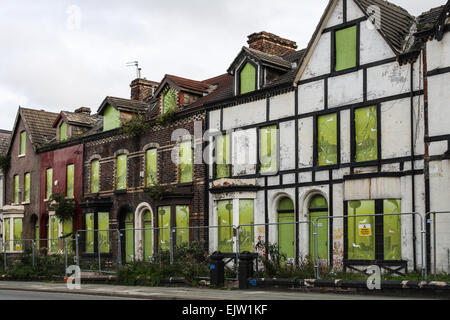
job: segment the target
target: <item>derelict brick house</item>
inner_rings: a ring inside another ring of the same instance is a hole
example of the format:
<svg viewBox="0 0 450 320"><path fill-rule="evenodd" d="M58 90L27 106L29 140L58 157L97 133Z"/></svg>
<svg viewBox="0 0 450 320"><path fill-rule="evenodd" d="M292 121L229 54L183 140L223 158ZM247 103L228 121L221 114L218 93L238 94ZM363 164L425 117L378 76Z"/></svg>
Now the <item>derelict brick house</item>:
<svg viewBox="0 0 450 320"><path fill-rule="evenodd" d="M5 195L5 205L2 209L3 221L3 236L6 241L6 251L11 253L23 251L23 244L17 239L34 239L36 232L35 227L38 220L40 209L39 202L40 192L40 159L37 151L39 147L48 143L55 137L55 131L53 128L53 124L58 114L44 111L25 108L20 107L17 114L7 154L10 156L10 168L6 174Z"/></svg>
<svg viewBox="0 0 450 320"><path fill-rule="evenodd" d="M205 205L205 166L202 161L194 161L202 153L205 112L202 104L220 92L232 78L226 75L203 81L198 81L166 75L159 85L144 79L138 79L132 82L132 99L106 97L97 113L103 116L103 128L97 133L85 138L84 159L84 180L83 219L82 224L83 230L104 229L137 229L157 227L183 227L207 225L207 215ZM140 230L123 232L122 251L124 261L149 259L155 250L169 248L169 229L164 229L157 232ZM117 251L114 245L99 245L99 238L107 236L100 233L90 242L84 241L84 248L80 248L84 255L99 253L107 255ZM205 240L205 230L190 230L177 230L175 239L176 245L191 241ZM146 130L135 135L124 132L122 128L133 118L149 124ZM161 198L155 199L144 191L152 187L162 187L166 189ZM172 160L172 155L182 161L178 166ZM176 130L182 130L176 138L172 137ZM146 88L135 88L142 85Z"/></svg>
<svg viewBox="0 0 450 320"><path fill-rule="evenodd" d="M328 5L306 49L297 52L293 42L264 32L249 36L249 48L243 48L228 70L234 82L224 93L206 105L208 129L217 130L218 136L208 142L215 147L210 156L219 162L209 165L209 225L250 224L281 222L305 222L319 216L334 216L318 223L318 251L321 262L337 268L355 268L376 263L386 268L407 268L411 270L421 267L420 217L415 215L357 218L338 218L359 214L425 212L433 208L450 208L447 189L436 186L449 181L448 160L433 162L433 166L441 166L433 181L433 189L427 180L428 141L442 141L434 148L441 158L447 147L448 133L442 115L447 104L436 102L432 113L426 110L424 72L420 42L413 36L419 27L418 20L402 8L381 0L331 0ZM279 244L280 250L293 260L313 255L312 241L313 231L306 222L295 226L246 227L240 240L240 250L252 250L257 241L264 240ZM210 251L237 251L234 234L211 229L210 234ZM443 99L446 81L435 81L433 90L428 73L428 98ZM425 139L427 128L436 132L437 137ZM443 69L430 75L447 76L445 66L438 66ZM445 38L440 43L428 42L427 46L445 45ZM446 58L436 57L434 64L446 62ZM278 45L284 50L273 50ZM443 242L442 250L449 245Z"/></svg>
<svg viewBox="0 0 450 320"><path fill-rule="evenodd" d="M6 159L9 143L11 136L11 132L6 130L0 130L0 156L5 158ZM3 206L4 204L4 195L5 181L4 172L3 168L0 168L0 209L0 211ZM1 210L0 212L0 238L4 239L3 238L2 215Z"/></svg>

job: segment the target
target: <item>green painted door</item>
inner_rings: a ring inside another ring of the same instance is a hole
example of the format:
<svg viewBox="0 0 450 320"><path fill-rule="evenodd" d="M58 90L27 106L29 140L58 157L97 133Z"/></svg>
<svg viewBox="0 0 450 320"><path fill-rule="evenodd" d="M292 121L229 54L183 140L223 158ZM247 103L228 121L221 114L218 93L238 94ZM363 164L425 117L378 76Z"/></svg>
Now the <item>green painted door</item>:
<svg viewBox="0 0 450 320"><path fill-rule="evenodd" d="M143 217L144 221L143 220L144 232L144 261L149 261L152 255L153 250L152 249L153 242L152 239L152 227L153 229L152 222L152 217L151 212L148 210L144 213Z"/></svg>
<svg viewBox="0 0 450 320"><path fill-rule="evenodd" d="M278 208L278 223L282 223L278 225L278 239L279 249L280 253L285 254L289 258L294 258L295 256L294 244L295 238L295 229L294 206L292 200L288 198L283 198L280 202Z"/></svg>
<svg viewBox="0 0 450 320"><path fill-rule="evenodd" d="M319 260L323 260L328 261L328 239L329 235L328 230L328 219L315 220L319 217L328 216L328 207L326 199L322 196L319 195L312 198L309 207L309 215L310 221L314 222L317 226L318 235L317 236L317 245ZM315 256L314 247L314 233L313 224L310 224L309 241L309 254L312 261L314 261Z"/></svg>
<svg viewBox="0 0 450 320"><path fill-rule="evenodd" d="M130 262L134 261L134 221L133 212L128 212L125 218L125 246L126 262Z"/></svg>

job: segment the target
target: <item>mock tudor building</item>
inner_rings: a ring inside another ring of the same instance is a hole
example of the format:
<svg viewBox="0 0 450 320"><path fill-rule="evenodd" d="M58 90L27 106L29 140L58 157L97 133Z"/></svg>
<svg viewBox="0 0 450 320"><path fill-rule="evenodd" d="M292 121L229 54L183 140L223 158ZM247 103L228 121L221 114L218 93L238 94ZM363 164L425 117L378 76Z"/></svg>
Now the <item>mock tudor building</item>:
<svg viewBox="0 0 450 320"><path fill-rule="evenodd" d="M111 245L100 244L99 239L108 236L107 232L100 232L95 236L91 230L98 229L121 229L124 236L121 242L123 261L143 260L148 261L156 250L167 249L170 243L169 227L207 226L207 216L205 204L205 166L201 160L205 114L203 103L220 92L230 82L231 77L225 75L202 81L196 81L167 74L159 84L143 79L138 79L132 82L132 99L106 97L98 110L98 114L103 116L103 127L98 132L85 138L84 155L84 188L82 229L86 239L81 239L82 246L81 251L85 256L97 254L111 255L117 252L116 241ZM188 242L205 240L206 230L185 230L176 231L175 246ZM123 130L131 119L146 125L144 132L128 132ZM165 189L160 197L152 197L148 192L152 187ZM148 228L166 228L153 231ZM179 162L173 162L173 154ZM110 234L113 239L118 234ZM174 138L173 132L179 132Z"/></svg>
<svg viewBox="0 0 450 320"><path fill-rule="evenodd" d="M444 122L448 101L448 65L447 42L448 4L441 11L439 23L431 34L424 57L419 39L413 35L424 26L404 9L382 0L331 0L328 5L306 49L297 51L293 42L264 32L249 36L249 48L243 48L228 70L234 83L221 95L206 105L208 129L217 131L217 136L208 140L211 146L208 176L210 225L236 225L275 223L293 223L267 227L243 227L240 236L240 250L253 250L254 245L261 240L278 243L282 252L293 260L313 256L312 240L314 232L306 222L320 216L332 216L318 222L318 252L320 261L338 269L356 268L376 263L386 268L421 269L420 216L408 213L448 209L450 205L448 195L448 125ZM232 230L210 229L210 251L234 252L238 249ZM449 246L448 242L438 241L442 266ZM407 213L400 216L370 216L377 213ZM352 219L351 215L369 215ZM442 229L447 226L442 216Z"/></svg>

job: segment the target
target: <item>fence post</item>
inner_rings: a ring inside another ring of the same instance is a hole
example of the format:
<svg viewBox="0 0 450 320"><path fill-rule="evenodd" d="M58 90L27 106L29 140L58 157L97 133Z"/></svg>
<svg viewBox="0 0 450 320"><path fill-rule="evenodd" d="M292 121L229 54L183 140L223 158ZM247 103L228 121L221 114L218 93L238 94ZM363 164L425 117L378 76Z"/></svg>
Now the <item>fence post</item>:
<svg viewBox="0 0 450 320"><path fill-rule="evenodd" d="M3 248L4 260L4 269L7 270L7 262L6 247L6 241L7 241L9 240L5 240L3 244Z"/></svg>
<svg viewBox="0 0 450 320"><path fill-rule="evenodd" d="M425 281L429 280L427 279L427 275L426 256L426 225L427 221L426 220L426 215L424 219L422 216L421 236L422 248L422 279Z"/></svg>
<svg viewBox="0 0 450 320"><path fill-rule="evenodd" d="M100 246L100 241L99 232L97 229L97 244L98 256L99 264L98 262L99 268L99 273L103 272L101 270L101 263Z"/></svg>
<svg viewBox="0 0 450 320"><path fill-rule="evenodd" d="M64 238L65 254L65 267L67 271L68 265L68 253L67 238Z"/></svg>
<svg viewBox="0 0 450 320"><path fill-rule="evenodd" d="M117 230L118 234L118 263L119 267L122 267L122 258L121 254L122 256L121 247L121 238L122 234L120 230Z"/></svg>
<svg viewBox="0 0 450 320"><path fill-rule="evenodd" d="M313 231L314 229L313 238L313 248L314 254L313 252L314 258L314 266L316 279L320 279L319 267L318 263L319 257L317 245L318 241L318 220L316 217L316 222L315 224L312 220L311 223L313 223Z"/></svg>
<svg viewBox="0 0 450 320"><path fill-rule="evenodd" d="M75 236L76 248L76 263L79 268L79 236L80 236L78 232L80 231L77 231Z"/></svg>
<svg viewBox="0 0 450 320"><path fill-rule="evenodd" d="M35 266L35 240L32 240L32 265L34 269Z"/></svg>
<svg viewBox="0 0 450 320"><path fill-rule="evenodd" d="M233 229L237 231L235 232L236 236L236 278L239 279L239 266L240 258L239 260L240 248L240 226L239 226L236 228L235 229L233 225Z"/></svg>
<svg viewBox="0 0 450 320"><path fill-rule="evenodd" d="M430 214L434 215L433 216L433 249L434 259L434 280L436 280L437 274L437 258L436 239L436 212L434 212Z"/></svg>
<svg viewBox="0 0 450 320"><path fill-rule="evenodd" d="M177 231L176 230L172 228L169 228L170 234L170 264L172 265L174 262L174 240L173 233Z"/></svg>

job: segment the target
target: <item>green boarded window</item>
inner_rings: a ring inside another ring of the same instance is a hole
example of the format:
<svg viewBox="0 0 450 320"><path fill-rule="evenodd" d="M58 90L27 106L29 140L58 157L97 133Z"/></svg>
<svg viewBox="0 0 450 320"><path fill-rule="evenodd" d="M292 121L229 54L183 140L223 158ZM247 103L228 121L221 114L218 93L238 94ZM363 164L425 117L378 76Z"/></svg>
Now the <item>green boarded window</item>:
<svg viewBox="0 0 450 320"><path fill-rule="evenodd" d="M46 170L46 200L50 199L50 198L52 195L53 174L53 172L52 168L50 168Z"/></svg>
<svg viewBox="0 0 450 320"><path fill-rule="evenodd" d="M117 168L116 189L118 190L125 190L127 187L127 155L119 155L117 158Z"/></svg>
<svg viewBox="0 0 450 320"><path fill-rule="evenodd" d="M192 158L192 152L191 143L189 140L188 142L184 142L180 144L180 155L179 153L180 161L180 183L183 183L192 182L193 177L193 173Z"/></svg>
<svg viewBox="0 0 450 320"><path fill-rule="evenodd" d="M150 186L155 185L157 182L157 149L150 149L146 151L146 183L147 187Z"/></svg>
<svg viewBox="0 0 450 320"><path fill-rule="evenodd" d="M126 214L125 219L125 243L126 261L129 262L135 261L134 260L134 216L132 212L130 212Z"/></svg>
<svg viewBox="0 0 450 320"><path fill-rule="evenodd" d="M66 184L67 182L66 191L67 189L66 194L68 198L73 198L74 196L74 165L72 164L67 166L67 179Z"/></svg>
<svg viewBox="0 0 450 320"><path fill-rule="evenodd" d="M278 223L280 223L278 226L278 241L279 249L280 253L285 254L289 258L295 258L294 247L295 236L294 238L295 229L294 206L292 200L288 198L284 198L280 200L278 208Z"/></svg>
<svg viewBox="0 0 450 320"><path fill-rule="evenodd" d="M332 114L324 115L318 117L318 162L319 166L330 165L337 164L338 157L337 150L337 117L336 113Z"/></svg>
<svg viewBox="0 0 450 320"><path fill-rule="evenodd" d="M19 197L20 186L19 183L19 177L20 176L16 175L14 177L14 203L17 204L18 204L20 200Z"/></svg>
<svg viewBox="0 0 450 320"><path fill-rule="evenodd" d="M175 111L177 106L177 92L171 88L164 94L163 101L163 114L170 112Z"/></svg>
<svg viewBox="0 0 450 320"><path fill-rule="evenodd" d="M22 131L20 135L20 155L26 155L26 142L27 136L26 131Z"/></svg>
<svg viewBox="0 0 450 320"><path fill-rule="evenodd" d="M105 231L109 229L109 213L107 212L99 212L98 215L98 230L105 230L103 231L99 231L98 234L99 247L100 253L108 253L110 252L109 237L109 231Z"/></svg>
<svg viewBox="0 0 450 320"><path fill-rule="evenodd" d="M355 141L356 161L359 162L378 160L377 118L377 106L372 106L370 107L360 108L355 110Z"/></svg>
<svg viewBox="0 0 450 320"><path fill-rule="evenodd" d="M63 121L59 129L60 129L59 135L60 139L60 142L67 140L68 128L67 123Z"/></svg>
<svg viewBox="0 0 450 320"><path fill-rule="evenodd" d="M357 27L353 26L348 28L336 31L335 36L336 59L335 70L338 71L348 69L356 66L357 54Z"/></svg>
<svg viewBox="0 0 450 320"><path fill-rule="evenodd" d="M373 215L375 212L375 201L371 200L366 200L362 201L349 201L348 204L348 237L347 235L348 243L348 260L375 260L375 216L357 217L355 218L350 216L359 215Z"/></svg>
<svg viewBox="0 0 450 320"><path fill-rule="evenodd" d="M91 193L98 193L99 191L99 171L100 165L99 160L95 160L91 162Z"/></svg>
<svg viewBox="0 0 450 320"><path fill-rule="evenodd" d="M170 238L171 216L171 207L169 206L165 206L163 207L159 207L158 210L158 224L159 232L159 238L158 240L159 244L159 248L162 250L169 250L170 248Z"/></svg>
<svg viewBox="0 0 450 320"><path fill-rule="evenodd" d="M241 71L240 74L240 94L243 94L257 90L256 89L256 69L251 63L247 63Z"/></svg>
<svg viewBox="0 0 450 320"><path fill-rule="evenodd" d="M216 178L230 177L231 172L230 171L230 134L219 136L216 137L216 155L217 153L216 162Z"/></svg>
<svg viewBox="0 0 450 320"><path fill-rule="evenodd" d="M23 246L22 245L22 240L21 242L22 236L22 218L14 218L14 229L13 233L14 237L14 250L17 251L21 251Z"/></svg>
<svg viewBox="0 0 450 320"><path fill-rule="evenodd" d="M85 216L85 252L88 253L93 253L94 251L94 214L92 213L87 213Z"/></svg>
<svg viewBox="0 0 450 320"><path fill-rule="evenodd" d="M5 219L4 220L4 225L5 243L5 250L8 251L10 250L11 244L11 238L10 240L11 230L10 232L11 222L10 224L11 219L7 218Z"/></svg>
<svg viewBox="0 0 450 320"><path fill-rule="evenodd" d="M393 215L391 216L383 216L384 252L384 260L402 260L401 239L401 215ZM387 214L401 213L401 200L384 200L383 206L384 208L384 213Z"/></svg>
<svg viewBox="0 0 450 320"><path fill-rule="evenodd" d="M55 216L50 216L49 221L49 252L54 253L56 253L58 250L59 227L59 221L57 217Z"/></svg>
<svg viewBox="0 0 450 320"><path fill-rule="evenodd" d="M277 158L278 148L277 133L277 129L276 125L265 127L260 129L260 153L261 173L273 173L277 172Z"/></svg>
<svg viewBox="0 0 450 320"><path fill-rule="evenodd" d="M31 179L31 175L30 173L26 173L24 179L25 180L24 185L24 202L29 203L30 201L30 197Z"/></svg>
<svg viewBox="0 0 450 320"><path fill-rule="evenodd" d="M108 105L105 110L103 116L104 124L103 131L106 131L114 129L120 127L120 111L119 111L110 105Z"/></svg>
<svg viewBox="0 0 450 320"><path fill-rule="evenodd" d="M318 195L313 197L310 203L309 210L310 220L317 225L318 237L317 236L318 244L317 249L318 247L319 260L328 260L328 219L323 219L317 220L318 217L328 216L328 208L326 199L322 196ZM309 241L310 245L310 249L309 249L311 260L314 261L314 229L313 224L310 224L310 236Z"/></svg>
<svg viewBox="0 0 450 320"><path fill-rule="evenodd" d="M190 214L189 206L185 205L181 205L183 206L176 206L176 227L179 228L187 228L185 229L177 229L176 232L176 243L177 245L188 244L189 242L189 218Z"/></svg>
<svg viewBox="0 0 450 320"><path fill-rule="evenodd" d="M63 234L64 236L72 233L73 231L73 223L72 219L68 219L68 220L63 221L62 225L63 227ZM68 252L72 252L72 242L69 240L73 239L71 237L67 237L67 246ZM65 249L65 243L63 240L62 244L64 247Z"/></svg>
<svg viewBox="0 0 450 320"><path fill-rule="evenodd" d="M252 253L254 252L254 227L249 225L254 224L254 200L239 200L239 225L244 225L239 231L239 240L240 252L248 251Z"/></svg>
<svg viewBox="0 0 450 320"><path fill-rule="evenodd" d="M152 236L152 230L153 226L152 221L152 217L151 213L148 209L144 214L143 216L144 236L144 261L149 261L152 255L153 250L152 249L152 245L153 241Z"/></svg>
<svg viewBox="0 0 450 320"><path fill-rule="evenodd" d="M223 253L229 253L233 252L233 227L219 227L222 226L233 226L233 204L231 200L217 201L218 219L218 250Z"/></svg>

